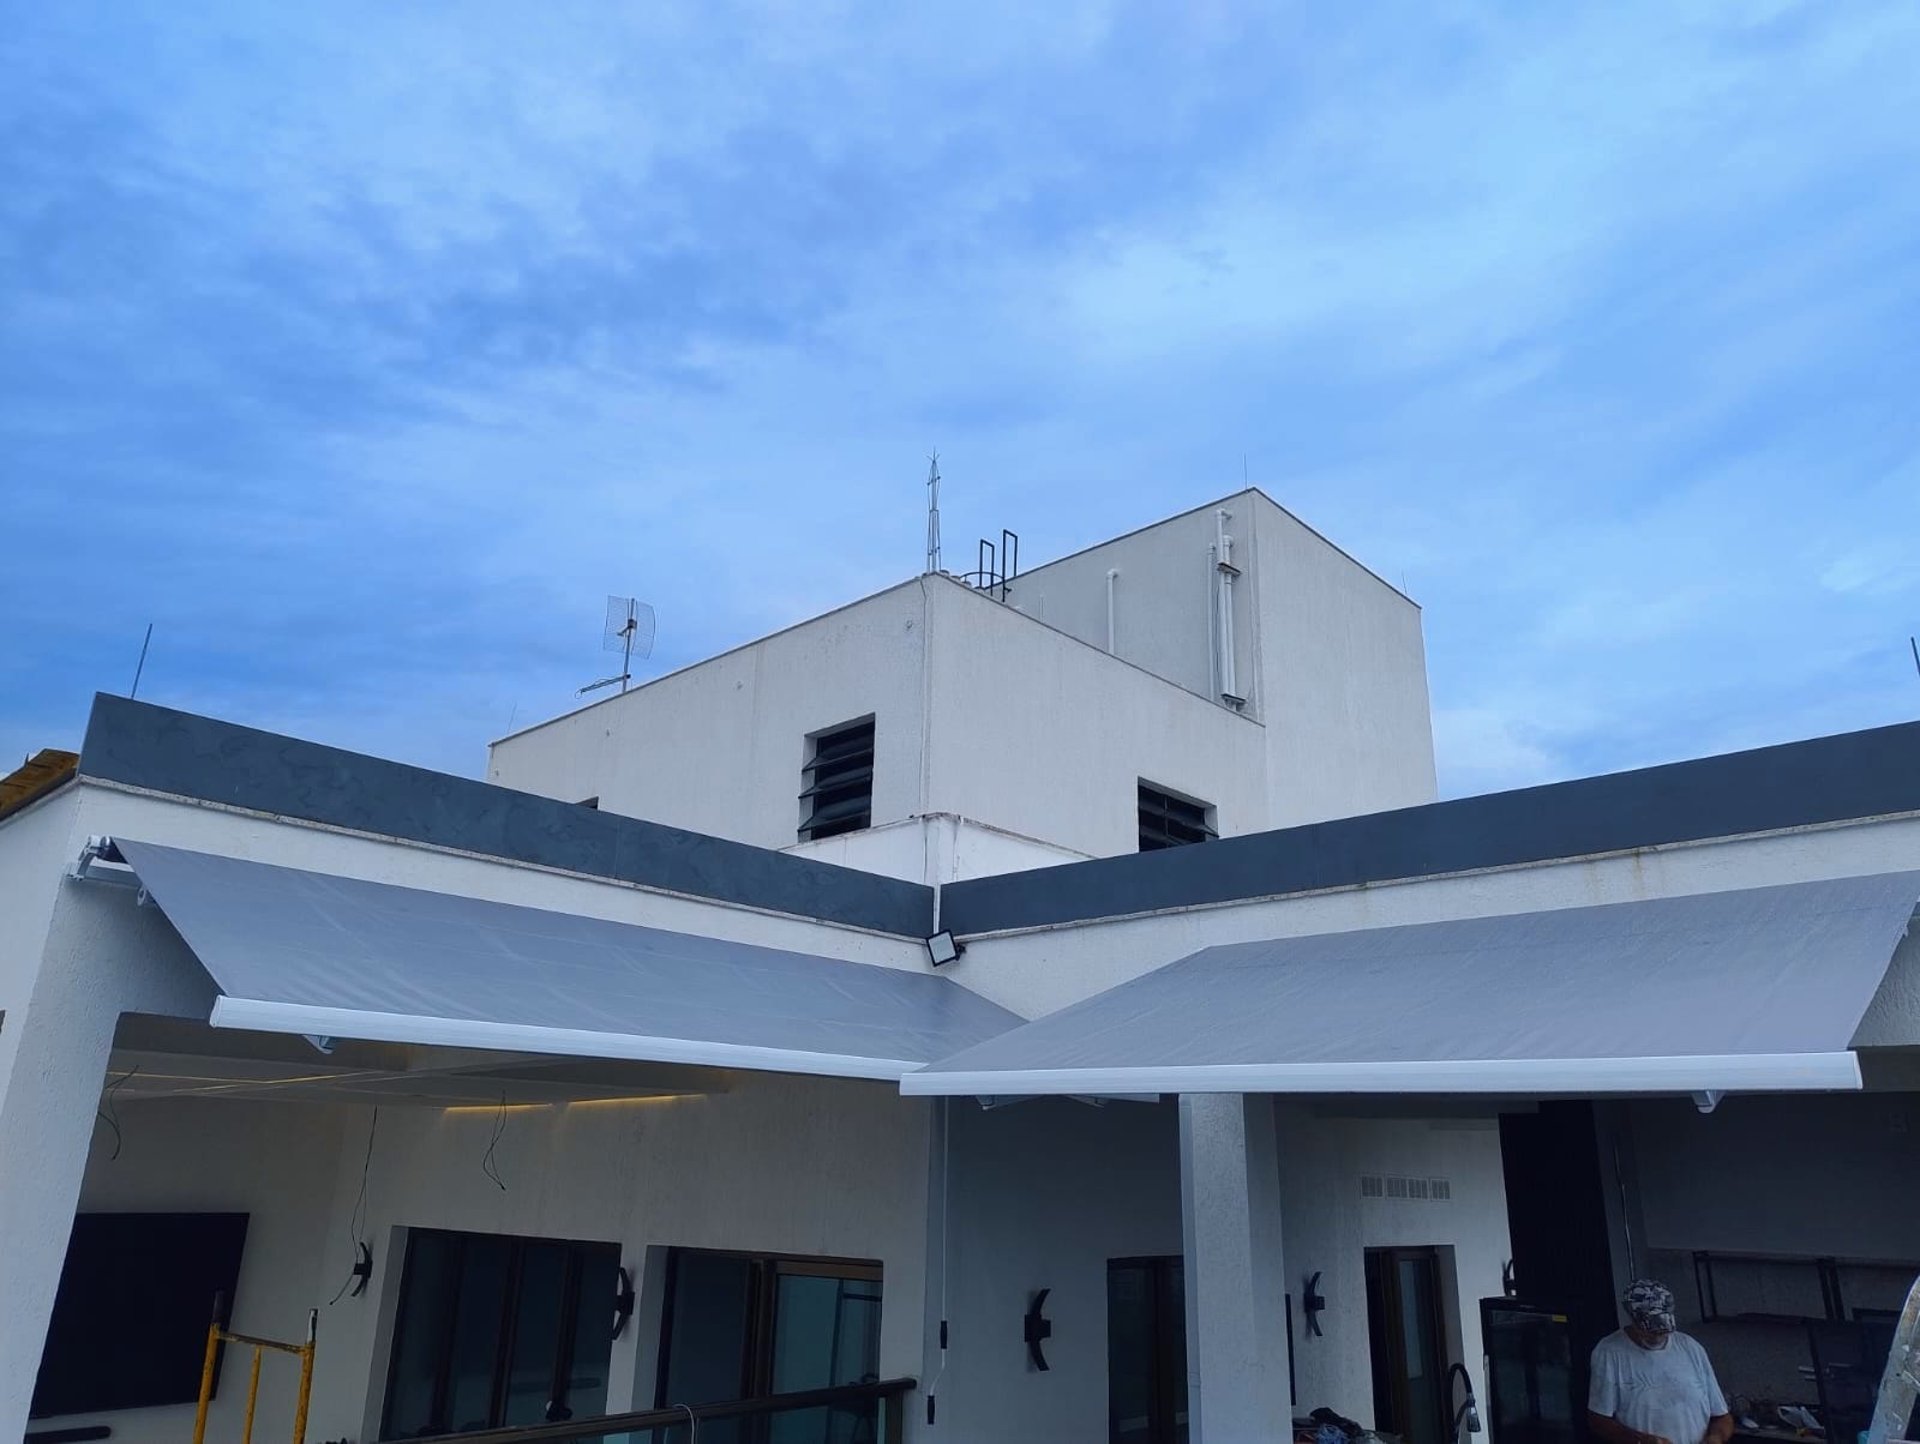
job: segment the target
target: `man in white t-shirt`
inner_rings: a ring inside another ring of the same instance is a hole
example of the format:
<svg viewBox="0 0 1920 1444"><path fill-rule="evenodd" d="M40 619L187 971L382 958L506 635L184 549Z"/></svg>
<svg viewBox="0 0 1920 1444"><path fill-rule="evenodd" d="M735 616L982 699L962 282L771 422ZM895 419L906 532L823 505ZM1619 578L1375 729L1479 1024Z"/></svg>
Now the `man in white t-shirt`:
<svg viewBox="0 0 1920 1444"><path fill-rule="evenodd" d="M1705 1350L1693 1339L1677 1331L1673 1295L1664 1285L1645 1279L1632 1285L1623 1299L1628 1325L1599 1342L1592 1355L1588 1424L1599 1444L1729 1444L1734 1422Z"/></svg>

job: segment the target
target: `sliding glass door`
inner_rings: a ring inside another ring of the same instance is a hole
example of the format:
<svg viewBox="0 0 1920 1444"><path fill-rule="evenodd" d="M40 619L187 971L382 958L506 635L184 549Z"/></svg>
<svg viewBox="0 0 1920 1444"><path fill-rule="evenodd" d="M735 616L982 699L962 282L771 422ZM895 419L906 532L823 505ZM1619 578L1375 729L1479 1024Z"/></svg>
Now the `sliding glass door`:
<svg viewBox="0 0 1920 1444"><path fill-rule="evenodd" d="M414 1229L408 1238L381 1437L398 1439L584 1417L605 1412L618 1253L616 1245Z"/></svg>
<svg viewBox="0 0 1920 1444"><path fill-rule="evenodd" d="M882 1289L880 1265L874 1263L675 1249L668 1258L668 1310L663 1325L657 1406L712 1403L878 1381ZM855 1444L870 1437L872 1407L856 1409L807 1409L758 1423L715 1421L700 1426L701 1444Z"/></svg>

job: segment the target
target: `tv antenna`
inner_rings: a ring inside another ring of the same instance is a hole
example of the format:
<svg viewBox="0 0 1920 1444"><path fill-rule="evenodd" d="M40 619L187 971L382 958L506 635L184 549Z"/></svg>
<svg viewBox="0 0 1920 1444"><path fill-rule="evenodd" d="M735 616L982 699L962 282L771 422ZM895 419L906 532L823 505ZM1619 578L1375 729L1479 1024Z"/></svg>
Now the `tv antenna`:
<svg viewBox="0 0 1920 1444"><path fill-rule="evenodd" d="M622 672L593 682L579 689L576 695L583 695L618 684L623 695L631 680L631 664L636 655L643 660L650 657L655 638L656 620L653 607L630 597L608 596L603 650L621 653L623 660Z"/></svg>
<svg viewBox="0 0 1920 1444"><path fill-rule="evenodd" d="M926 573L931 574L941 571L941 551L939 497L940 477L936 450L931 457L927 482L928 498Z"/></svg>

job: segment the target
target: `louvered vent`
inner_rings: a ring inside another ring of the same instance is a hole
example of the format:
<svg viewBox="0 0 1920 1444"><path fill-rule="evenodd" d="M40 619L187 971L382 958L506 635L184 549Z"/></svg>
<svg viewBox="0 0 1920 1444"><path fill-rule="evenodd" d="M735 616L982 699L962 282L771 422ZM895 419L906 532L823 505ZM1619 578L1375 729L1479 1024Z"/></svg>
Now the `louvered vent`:
<svg viewBox="0 0 1920 1444"><path fill-rule="evenodd" d="M1415 1201L1447 1201L1451 1199L1451 1185L1449 1179L1370 1174L1362 1174L1360 1178L1360 1193L1362 1198L1389 1199Z"/></svg>

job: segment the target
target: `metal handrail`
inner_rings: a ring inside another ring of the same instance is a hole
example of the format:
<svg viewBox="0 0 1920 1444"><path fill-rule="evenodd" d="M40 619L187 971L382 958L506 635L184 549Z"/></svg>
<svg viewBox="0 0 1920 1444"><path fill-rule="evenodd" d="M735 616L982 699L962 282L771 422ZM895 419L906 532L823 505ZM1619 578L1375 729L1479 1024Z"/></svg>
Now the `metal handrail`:
<svg viewBox="0 0 1920 1444"><path fill-rule="evenodd" d="M532 1425L435 1436L408 1444L549 1444L657 1429L684 1428L689 1424L794 1411L806 1408L876 1402L886 1404L884 1444L897 1444L903 1435L904 1410L896 1403L918 1386L916 1378L904 1377L879 1382L788 1393L720 1403L675 1406Z"/></svg>

